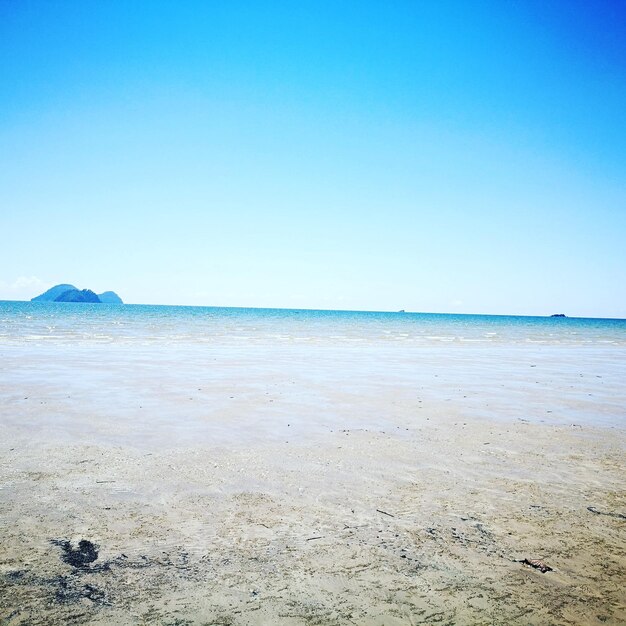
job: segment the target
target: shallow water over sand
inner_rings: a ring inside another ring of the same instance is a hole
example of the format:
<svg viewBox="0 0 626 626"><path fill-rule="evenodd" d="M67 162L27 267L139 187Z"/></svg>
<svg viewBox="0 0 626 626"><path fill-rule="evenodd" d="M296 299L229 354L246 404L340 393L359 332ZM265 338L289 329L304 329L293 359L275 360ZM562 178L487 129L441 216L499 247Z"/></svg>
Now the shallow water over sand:
<svg viewBox="0 0 626 626"><path fill-rule="evenodd" d="M288 426L292 437L320 433L337 426L386 428L399 419L418 424L430 410L465 418L478 417L500 421L522 420L552 424L624 425L626 398L626 348L610 347L460 347L412 348L379 345L362 347L257 346L234 348L193 346L92 346L5 347L2 351L2 398L12 409L6 418L15 429L25 428L25 436L49 439L104 441L112 445L188 445L196 443L226 445L283 438Z"/></svg>

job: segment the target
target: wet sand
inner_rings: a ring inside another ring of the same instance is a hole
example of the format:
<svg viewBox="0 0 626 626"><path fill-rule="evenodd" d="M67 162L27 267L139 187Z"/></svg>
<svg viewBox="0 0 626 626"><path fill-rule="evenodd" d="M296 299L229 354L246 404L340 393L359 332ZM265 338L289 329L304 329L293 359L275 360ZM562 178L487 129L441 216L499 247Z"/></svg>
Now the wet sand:
<svg viewBox="0 0 626 626"><path fill-rule="evenodd" d="M79 349L3 350L0 390L0 619L2 624L294 624L626 624L626 521L624 409L625 350L617 347L608 352L582 347L384 349L262 348L242 351L98 346ZM539 558L553 569L545 574L520 562ZM97 553L78 550L79 540L91 542ZM84 563L67 563L68 554L86 555Z"/></svg>

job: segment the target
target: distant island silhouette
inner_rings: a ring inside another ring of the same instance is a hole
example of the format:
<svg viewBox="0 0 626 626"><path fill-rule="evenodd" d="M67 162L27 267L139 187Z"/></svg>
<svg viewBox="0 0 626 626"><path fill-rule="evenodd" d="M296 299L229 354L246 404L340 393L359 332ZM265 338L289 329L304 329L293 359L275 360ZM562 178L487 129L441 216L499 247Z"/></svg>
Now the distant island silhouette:
<svg viewBox="0 0 626 626"><path fill-rule="evenodd" d="M122 300L114 291L108 291L98 294L89 289L84 289L80 290L73 285L69 284L60 284L54 286L43 293L31 299L31 301L48 302L96 303L117 304L123 304Z"/></svg>

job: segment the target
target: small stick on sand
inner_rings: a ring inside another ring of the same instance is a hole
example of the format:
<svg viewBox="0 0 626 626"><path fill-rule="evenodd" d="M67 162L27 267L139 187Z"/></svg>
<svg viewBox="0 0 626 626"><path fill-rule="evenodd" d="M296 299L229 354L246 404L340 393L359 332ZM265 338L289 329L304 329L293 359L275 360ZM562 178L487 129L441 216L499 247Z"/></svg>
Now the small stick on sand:
<svg viewBox="0 0 626 626"><path fill-rule="evenodd" d="M382 514L386 515L390 517L395 517L394 515L387 512L383 510L377 509L376 510L376 511Z"/></svg>
<svg viewBox="0 0 626 626"><path fill-rule="evenodd" d="M621 513L608 512L600 511L595 508L596 507L588 506L587 510L595 514L609 516L614 517L620 519L626 519L626 515L620 514Z"/></svg>

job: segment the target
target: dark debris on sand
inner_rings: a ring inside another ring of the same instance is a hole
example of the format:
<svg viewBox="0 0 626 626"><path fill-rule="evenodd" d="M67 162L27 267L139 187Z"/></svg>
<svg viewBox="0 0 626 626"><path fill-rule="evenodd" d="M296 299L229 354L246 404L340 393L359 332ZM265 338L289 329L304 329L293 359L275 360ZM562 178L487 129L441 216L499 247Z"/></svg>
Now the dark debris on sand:
<svg viewBox="0 0 626 626"><path fill-rule="evenodd" d="M96 560L98 556L97 546L87 539L80 540L77 548L73 548L70 542L66 540L52 540L53 544L61 548L63 552L61 557L64 562L74 567L79 568L85 567Z"/></svg>
<svg viewBox="0 0 626 626"><path fill-rule="evenodd" d="M73 603L85 598L90 600L96 604L106 604L106 593L94 585L90 584L84 584L79 580L72 576L59 576L48 582L51 586L56 587L55 600L60 603Z"/></svg>

